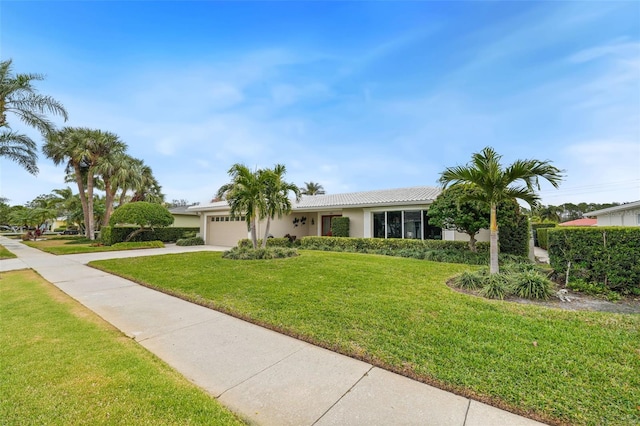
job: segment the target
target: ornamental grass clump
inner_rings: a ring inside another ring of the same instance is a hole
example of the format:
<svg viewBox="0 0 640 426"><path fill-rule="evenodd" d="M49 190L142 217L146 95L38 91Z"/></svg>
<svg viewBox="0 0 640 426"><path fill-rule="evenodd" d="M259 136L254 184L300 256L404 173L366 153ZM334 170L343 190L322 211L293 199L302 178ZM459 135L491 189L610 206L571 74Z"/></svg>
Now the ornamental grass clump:
<svg viewBox="0 0 640 426"><path fill-rule="evenodd" d="M453 282L457 287L468 290L477 290L482 288L486 275L480 271L475 272L465 271L460 275L455 278Z"/></svg>
<svg viewBox="0 0 640 426"><path fill-rule="evenodd" d="M512 274L510 278L511 284L511 289L514 295L524 298L531 299L547 299L553 294L553 283L547 278L535 271L527 271L518 273Z"/></svg>
<svg viewBox="0 0 640 426"><path fill-rule="evenodd" d="M480 291L480 295L492 299L498 299L502 300L510 294L510 290L509 280L506 274L491 274L486 277L484 284Z"/></svg>

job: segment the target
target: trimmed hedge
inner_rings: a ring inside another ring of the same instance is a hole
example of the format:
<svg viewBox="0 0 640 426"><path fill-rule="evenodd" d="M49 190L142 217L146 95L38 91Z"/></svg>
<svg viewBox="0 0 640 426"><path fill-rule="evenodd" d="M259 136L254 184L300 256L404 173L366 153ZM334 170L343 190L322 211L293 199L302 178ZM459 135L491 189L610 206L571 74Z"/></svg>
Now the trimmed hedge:
<svg viewBox="0 0 640 426"><path fill-rule="evenodd" d="M538 247L545 248L539 245L538 234L538 230L540 229L553 228L557 226L557 224L555 223L532 223L531 226L533 236L534 240L534 245Z"/></svg>
<svg viewBox="0 0 640 426"><path fill-rule="evenodd" d="M205 244L204 240L200 237L192 237L190 238L179 239L175 242L177 246L190 246L203 245Z"/></svg>
<svg viewBox="0 0 640 426"><path fill-rule="evenodd" d="M135 236L132 241L136 242L145 241L152 241L157 240L166 243L171 242L175 242L180 239L196 237L195 236L199 231L199 227L166 227L162 228L155 228L151 230L143 232ZM137 227L118 227L106 226L101 228L101 232L100 236L103 244L110 245L125 241L128 235L135 230L140 229Z"/></svg>
<svg viewBox="0 0 640 426"><path fill-rule="evenodd" d="M349 217L333 217L331 220L331 235L334 237L349 237L350 228L349 227Z"/></svg>
<svg viewBox="0 0 640 426"><path fill-rule="evenodd" d="M537 246L546 250L548 250L548 231L553 228L551 227L549 228L539 228L536 233L537 235Z"/></svg>
<svg viewBox="0 0 640 426"><path fill-rule="evenodd" d="M550 266L558 273L564 275L569 268L569 279L580 279L594 283L603 284L607 288L618 293L640 295L640 227L576 227L572 228L558 228L548 229Z"/></svg>
<svg viewBox="0 0 640 426"><path fill-rule="evenodd" d="M291 242L288 238L285 237L281 238L267 238L267 247L292 247L296 245L295 242ZM252 243L251 239L243 239L238 241L237 248L252 248ZM257 239L258 247L261 247L262 239Z"/></svg>
<svg viewBox="0 0 640 426"><path fill-rule="evenodd" d="M468 251L468 242L462 241L426 240L404 239L362 238L334 237L327 237L309 236L301 238L300 248L304 249L338 251L365 252L384 250L417 249L442 250L451 250ZM476 244L479 253L489 253L489 242L480 242Z"/></svg>

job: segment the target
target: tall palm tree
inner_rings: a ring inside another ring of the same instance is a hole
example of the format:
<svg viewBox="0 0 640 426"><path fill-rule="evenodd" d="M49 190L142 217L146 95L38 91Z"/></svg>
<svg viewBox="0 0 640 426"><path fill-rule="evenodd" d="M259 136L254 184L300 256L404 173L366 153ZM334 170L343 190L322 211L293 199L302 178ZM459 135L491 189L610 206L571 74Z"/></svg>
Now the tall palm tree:
<svg viewBox="0 0 640 426"><path fill-rule="evenodd" d="M48 120L45 113L62 116L66 122L68 117L67 112L61 104L51 97L39 94L31 82L44 80L44 76L40 74L12 74L12 60L0 61L0 128L4 128L0 134L0 156L8 158L24 167L30 173L34 174L38 172L37 163L37 151L35 142L28 136L11 131L6 114L10 112L15 115L28 126L36 129L45 136L54 130L53 122Z"/></svg>
<svg viewBox="0 0 640 426"><path fill-rule="evenodd" d="M318 183L312 181L310 182L305 182L305 187L303 191L301 193L304 195L324 195L325 191L322 185Z"/></svg>
<svg viewBox="0 0 640 426"><path fill-rule="evenodd" d="M47 137L42 150L48 158L52 159L56 165L66 162L67 172L73 172L78 187L83 209L86 237L94 240L94 190L98 167L105 158L125 150L126 146L115 134L87 128L74 128L66 127L61 130L52 132Z"/></svg>
<svg viewBox="0 0 640 426"><path fill-rule="evenodd" d="M266 247L267 241L269 234L271 220L276 216L280 217L291 212L292 206L288 193L293 192L298 202L301 196L301 190L294 184L284 181L283 177L286 172L286 167L281 164L276 164L273 169L267 169L259 171L261 181L263 185L264 209L261 213L261 219L267 218L264 237L262 243L262 247Z"/></svg>
<svg viewBox="0 0 640 426"><path fill-rule="evenodd" d="M557 188L562 179L561 170L551 165L549 161L532 160L518 160L504 169L500 163L501 158L492 147L486 147L479 153L473 153L471 162L465 166L459 166L448 168L442 173L439 180L443 187L467 184L480 190L477 196L472 197L490 206L490 274L499 273L498 254L498 246L497 205L500 201L520 199L532 206L540 199L535 191L540 189L539 178L543 178Z"/></svg>
<svg viewBox="0 0 640 426"><path fill-rule="evenodd" d="M151 167L140 162L138 171L139 175L136 181L138 183L132 188L135 191L131 201L145 201L153 203L160 204L164 202L164 194L162 194L162 187L154 176Z"/></svg>
<svg viewBox="0 0 640 426"><path fill-rule="evenodd" d="M217 198L227 200L230 206L232 216L238 216L245 215L248 229L250 231L253 248L257 248L256 220L258 220L260 213L266 210L263 194L263 183L264 174L257 172L252 172L246 165L236 163L230 168L228 173L232 179L230 183L224 185L217 191Z"/></svg>

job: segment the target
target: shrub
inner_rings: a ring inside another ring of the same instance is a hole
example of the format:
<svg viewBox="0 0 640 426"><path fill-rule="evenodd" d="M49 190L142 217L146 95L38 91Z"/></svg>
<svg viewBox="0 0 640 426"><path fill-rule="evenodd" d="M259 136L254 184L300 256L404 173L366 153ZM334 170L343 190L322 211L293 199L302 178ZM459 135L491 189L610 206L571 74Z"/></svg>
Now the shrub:
<svg viewBox="0 0 640 426"><path fill-rule="evenodd" d="M271 247L254 249L250 247L236 247L223 253L222 257L226 259L239 260L250 260L273 259L294 257L298 255L298 253L296 249L284 247Z"/></svg>
<svg viewBox="0 0 640 426"><path fill-rule="evenodd" d="M537 243L538 247L548 250L549 245L548 244L548 230L553 228L541 228L536 231L537 237Z"/></svg>
<svg viewBox="0 0 640 426"><path fill-rule="evenodd" d="M190 246L203 245L205 244L204 240L200 237L190 237L192 238L187 238L179 239L176 241L176 245L179 246Z"/></svg>
<svg viewBox="0 0 640 426"><path fill-rule="evenodd" d="M498 299L502 300L510 293L510 289L508 280L505 274L492 274L487 276L487 277L484 281L482 289L480 291L480 295L489 298L494 299Z"/></svg>
<svg viewBox="0 0 640 426"><path fill-rule="evenodd" d="M554 286L550 280L539 273L532 270L512 274L510 278L512 293L519 297L530 299L547 299L552 295Z"/></svg>
<svg viewBox="0 0 640 426"><path fill-rule="evenodd" d="M267 247L293 247L295 244L295 242L292 242L289 238L284 237L280 238L267 238ZM251 239L243 239L238 241L237 248L253 248ZM262 243L262 238L257 240L258 247L260 247Z"/></svg>
<svg viewBox="0 0 640 426"><path fill-rule="evenodd" d="M141 233L135 236L131 241L152 241L157 240L166 243L175 242L179 239L189 238L194 236L200 229L196 227L168 227L164 228L155 228ZM127 236L138 228L132 227L103 227L101 229L101 241L106 245L111 245L125 240Z"/></svg>
<svg viewBox="0 0 640 426"><path fill-rule="evenodd" d="M161 248L166 247L162 241L145 241L143 242L123 242L117 243L112 245L112 247L125 250L127 249L144 248Z"/></svg>
<svg viewBox="0 0 640 426"><path fill-rule="evenodd" d="M569 281L575 278L583 279L587 282L601 284L608 289L621 294L637 294L640 290L640 227L597 227L577 228L554 228L548 230L549 246L549 252L551 267L559 274L566 276L568 270Z"/></svg>
<svg viewBox="0 0 640 426"><path fill-rule="evenodd" d="M553 228L557 226L555 223L532 223L531 226L532 233L534 240L534 245L538 247L545 248L540 245L539 246L538 234L538 230L543 229L549 228ZM545 235L547 235L546 232L545 230Z"/></svg>
<svg viewBox="0 0 640 426"><path fill-rule="evenodd" d="M466 271L458 276L453 280L454 285L460 288L471 290L476 290L482 288L486 279L486 272L480 271L472 272Z"/></svg>
<svg viewBox="0 0 640 426"><path fill-rule="evenodd" d="M349 237L349 217L333 217L331 220L331 232L333 237Z"/></svg>

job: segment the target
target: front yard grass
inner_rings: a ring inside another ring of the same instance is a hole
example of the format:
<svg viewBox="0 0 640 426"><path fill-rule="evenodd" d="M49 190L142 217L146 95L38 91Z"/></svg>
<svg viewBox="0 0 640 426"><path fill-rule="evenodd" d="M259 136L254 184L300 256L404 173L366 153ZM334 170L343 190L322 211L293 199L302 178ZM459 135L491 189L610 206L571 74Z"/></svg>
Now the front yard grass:
<svg viewBox="0 0 640 426"><path fill-rule="evenodd" d="M55 238L44 239L37 241L23 241L23 243L31 247L56 255L61 255L87 253L139 249L150 248L145 246L145 243L131 243L128 248L109 246L97 245L95 246L91 245L99 241L90 241L82 237L53 237Z"/></svg>
<svg viewBox="0 0 640 426"><path fill-rule="evenodd" d="M13 253L4 247L5 246L0 245L0 259L5 259L16 258L17 256Z"/></svg>
<svg viewBox="0 0 640 426"><path fill-rule="evenodd" d="M74 425L113 424L160 425L207 424L241 425L240 421L212 398L147 351L45 281L32 270L5 273L0 281L0 310L2 314L0 344L0 423L9 425L28 424Z"/></svg>
<svg viewBox="0 0 640 426"><path fill-rule="evenodd" d="M99 261L90 264L156 288L415 378L442 388L535 418L559 424L594 425L640 424L640 316L592 312L567 311L478 298L457 292L444 285L448 278L471 267L464 265L435 263L411 259L359 254L300 251L300 257L279 260L238 261L222 259L220 253L207 252Z"/></svg>

